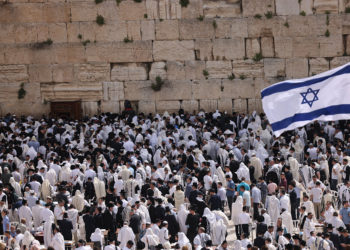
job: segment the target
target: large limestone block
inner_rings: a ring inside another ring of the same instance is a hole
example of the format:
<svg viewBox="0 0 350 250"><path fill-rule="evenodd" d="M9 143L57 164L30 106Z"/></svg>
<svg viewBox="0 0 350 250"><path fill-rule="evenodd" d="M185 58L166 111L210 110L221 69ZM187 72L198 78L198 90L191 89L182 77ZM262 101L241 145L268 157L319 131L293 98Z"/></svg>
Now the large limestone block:
<svg viewBox="0 0 350 250"><path fill-rule="evenodd" d="M221 17L219 18L226 17L237 17L241 16L241 9L240 4L229 4L225 1L207 1L203 6L204 15L206 18L210 18Z"/></svg>
<svg viewBox="0 0 350 250"><path fill-rule="evenodd" d="M78 64L74 65L74 71L75 77L78 81L83 82L91 82L106 81L110 81L110 64L106 63L91 63L87 64Z"/></svg>
<svg viewBox="0 0 350 250"><path fill-rule="evenodd" d="M215 30L215 38L222 38L226 39L231 38L231 28L232 20L230 19L216 19L216 22L217 26Z"/></svg>
<svg viewBox="0 0 350 250"><path fill-rule="evenodd" d="M80 44L83 41L90 40L90 42L96 41L96 37L98 37L100 42L104 40L108 41L110 39L106 38L112 35L108 32L111 32L114 25L108 24L101 26L96 25L96 23L90 22L81 22L79 25L79 32L75 34L78 37L79 34L83 36L81 40L79 39ZM124 27L121 26L120 29L121 31L116 34L118 34L124 30ZM124 26L125 25L125 31L126 29L126 24L123 25ZM125 35L126 37L126 32Z"/></svg>
<svg viewBox="0 0 350 250"><path fill-rule="evenodd" d="M101 112L119 113L120 113L121 109L120 111L120 103L117 101L102 101L101 104Z"/></svg>
<svg viewBox="0 0 350 250"><path fill-rule="evenodd" d="M80 21L80 22L85 21L95 21L96 19L97 13L96 4L93 2L83 2L73 1L75 2L71 2L70 7L71 5L71 19L73 22Z"/></svg>
<svg viewBox="0 0 350 250"><path fill-rule="evenodd" d="M257 54L259 54L261 50L260 49L260 44L258 39L254 38L250 38L246 39L246 55L248 58L252 58Z"/></svg>
<svg viewBox="0 0 350 250"><path fill-rule="evenodd" d="M259 99L261 99L261 91L265 88L271 85L271 84L281 81L277 78L272 78L268 79L264 78L259 78L255 80L254 81L254 90L255 94L248 98Z"/></svg>
<svg viewBox="0 0 350 250"><path fill-rule="evenodd" d="M153 63L152 63L150 72L149 73L149 79L151 80L155 80L157 76L158 77L161 77L161 79L166 79L167 77L166 66L165 62L155 62Z"/></svg>
<svg viewBox="0 0 350 250"><path fill-rule="evenodd" d="M0 47L0 62L3 64L28 64L32 63L32 51L30 48L26 47L19 47L21 46L13 47L8 46L6 47Z"/></svg>
<svg viewBox="0 0 350 250"><path fill-rule="evenodd" d="M346 56L342 57L337 57L333 58L330 62L330 69L331 69L341 66L345 65L345 64L350 62L350 58L349 56Z"/></svg>
<svg viewBox="0 0 350 250"><path fill-rule="evenodd" d="M156 39L159 40L178 40L179 38L179 29L178 20L165 20L163 21L156 21L156 25L155 23L156 29Z"/></svg>
<svg viewBox="0 0 350 250"><path fill-rule="evenodd" d="M67 41L70 42L80 42L80 39L78 38L78 34L80 34L79 25L80 27L79 22L74 22L70 23L67 23Z"/></svg>
<svg viewBox="0 0 350 250"><path fill-rule="evenodd" d="M160 91L156 92L156 99L159 100L188 100L192 98L191 89L191 82L189 81L179 81L173 80L175 81L166 81L164 85L162 87Z"/></svg>
<svg viewBox="0 0 350 250"><path fill-rule="evenodd" d="M127 24L128 35L127 35L130 40L141 40L141 25L140 21L128 21Z"/></svg>
<svg viewBox="0 0 350 250"><path fill-rule="evenodd" d="M263 63L262 61L256 62L250 59L245 60L241 59L237 60L233 60L232 62L233 72L236 78L238 78L243 75L244 77L251 78L256 78L263 77L264 73L263 68Z"/></svg>
<svg viewBox="0 0 350 250"><path fill-rule="evenodd" d="M263 15L264 14L270 11L273 12L274 12L275 8L275 2L272 0L260 1L262 0L243 0L242 2L243 16L247 17L248 16L253 16L257 14Z"/></svg>
<svg viewBox="0 0 350 250"><path fill-rule="evenodd" d="M138 112L141 113L141 112L147 114L151 113L154 114L156 113L156 110L155 101L145 100L140 100L138 103Z"/></svg>
<svg viewBox="0 0 350 250"><path fill-rule="evenodd" d="M72 82L74 78L74 72L73 68L74 68L72 64L56 64L52 65L52 78L53 82Z"/></svg>
<svg viewBox="0 0 350 250"><path fill-rule="evenodd" d="M186 61L185 64L185 79L188 80L198 80L205 79L205 77L203 74L203 70L207 69L206 68L206 63L202 61Z"/></svg>
<svg viewBox="0 0 350 250"><path fill-rule="evenodd" d="M261 99L248 99L248 113L250 113L254 111L257 111L259 113L263 111L262 106L262 104Z"/></svg>
<svg viewBox="0 0 350 250"><path fill-rule="evenodd" d="M198 100L183 100L181 103L181 108L186 112L191 112L189 113L198 112L199 108L199 104Z"/></svg>
<svg viewBox="0 0 350 250"><path fill-rule="evenodd" d="M292 56L293 54L293 39L288 37L274 37L275 52L275 56L281 58L288 58Z"/></svg>
<svg viewBox="0 0 350 250"><path fill-rule="evenodd" d="M321 37L319 38L320 50L320 56L323 57L329 57L342 56L344 53L344 48L343 39L342 35L332 35L329 37Z"/></svg>
<svg viewBox="0 0 350 250"><path fill-rule="evenodd" d="M309 36L307 37L294 37L293 40L293 57L318 57L320 54L320 47L317 38L313 36Z"/></svg>
<svg viewBox="0 0 350 250"><path fill-rule="evenodd" d="M307 15L312 15L313 13L313 6L314 0L302 0L300 3L300 11L304 11Z"/></svg>
<svg viewBox="0 0 350 250"><path fill-rule="evenodd" d="M106 101L112 101L116 102L119 101L124 100L124 87L123 82L103 82L103 100Z"/></svg>
<svg viewBox="0 0 350 250"><path fill-rule="evenodd" d="M258 37L264 37L283 36L287 36L284 32L288 31L289 28L285 27L284 25L286 21L285 17L279 16L274 16L273 18L269 19L264 18L260 19L254 18L250 18L247 20L248 28L248 36L253 38Z"/></svg>
<svg viewBox="0 0 350 250"><path fill-rule="evenodd" d="M0 25L0 43L13 43L15 39L16 34L15 30L17 25L5 23L1 24ZM36 41L37 37L36 33L34 33L32 39L34 41ZM26 37L24 41L28 41ZM25 28L24 30L26 30Z"/></svg>
<svg viewBox="0 0 350 250"><path fill-rule="evenodd" d="M288 28L283 30L284 31L282 35L284 36L295 37L301 37L306 36L319 35L319 30L320 28L324 29L325 27L326 22L326 18L325 16L321 16L322 21L318 23L318 17L313 15L306 16L302 16L298 15L299 16L289 16L287 20L289 26ZM324 32L320 35L324 35Z"/></svg>
<svg viewBox="0 0 350 250"><path fill-rule="evenodd" d="M152 19L158 19L159 17L158 6L158 1L156 0L145 0L146 8L146 10L147 18Z"/></svg>
<svg viewBox="0 0 350 250"><path fill-rule="evenodd" d="M247 98L251 98L255 96L254 85L254 84L251 80L245 79L247 80L241 80L239 79L231 80L226 79L222 81L223 90L220 95L222 99L228 99Z"/></svg>
<svg viewBox="0 0 350 250"><path fill-rule="evenodd" d="M119 42L113 43L101 43L93 44L86 46L86 55L87 61L98 62L110 62L117 63L122 62L120 63L133 62L149 62L153 61L152 52L152 41L134 41L130 43Z"/></svg>
<svg viewBox="0 0 350 250"><path fill-rule="evenodd" d="M299 9L299 5L298 0L276 0L276 11L277 15L299 15L300 10Z"/></svg>
<svg viewBox="0 0 350 250"><path fill-rule="evenodd" d="M192 41L154 41L153 46L153 57L155 61L170 60L181 61L190 60L194 60L195 56L194 55L194 42Z"/></svg>
<svg viewBox="0 0 350 250"><path fill-rule="evenodd" d="M141 30L142 40L155 40L155 25L154 20L147 20L145 21L141 21Z"/></svg>
<svg viewBox="0 0 350 250"><path fill-rule="evenodd" d="M6 83L23 82L28 81L28 75L27 66L25 65L1 65L0 68L0 83Z"/></svg>
<svg viewBox="0 0 350 250"><path fill-rule="evenodd" d="M53 24L49 24L49 38L53 40L56 43L63 43L67 42L67 34L66 23L55 23Z"/></svg>
<svg viewBox="0 0 350 250"><path fill-rule="evenodd" d="M314 8L316 9L316 13L320 14L324 14L327 10L328 11L331 13L338 13L338 0L314 0Z"/></svg>
<svg viewBox="0 0 350 250"><path fill-rule="evenodd" d="M313 58L309 59L309 67L310 65L309 74L310 76L318 74L326 71L329 70L330 66L330 62L324 58Z"/></svg>
<svg viewBox="0 0 350 250"><path fill-rule="evenodd" d="M186 19L192 19L203 15L203 0L191 0L190 2L189 0L189 5L186 7L181 8L181 18Z"/></svg>
<svg viewBox="0 0 350 250"><path fill-rule="evenodd" d="M215 39L213 45L213 55L215 60L225 60L242 59L245 55L245 50L244 39L242 38L234 38L232 39Z"/></svg>
<svg viewBox="0 0 350 250"><path fill-rule="evenodd" d="M51 62L59 64L62 63L79 63L86 62L85 49L82 45L78 44L79 45L73 44L61 44L53 46L50 48L42 50L38 50L33 53L33 62L36 63L40 63Z"/></svg>
<svg viewBox="0 0 350 250"><path fill-rule="evenodd" d="M303 78L308 76L308 59L306 58L288 58L290 59L286 59L286 76L288 79L299 78Z"/></svg>
<svg viewBox="0 0 350 250"><path fill-rule="evenodd" d="M204 110L206 112L212 112L216 110L217 110L218 106L218 100L199 100L199 102L200 110Z"/></svg>
<svg viewBox="0 0 350 250"><path fill-rule="evenodd" d="M115 1L104 1L100 4L96 5L96 7L98 14L103 16L105 19L106 23L108 23L112 21L118 21L120 20L120 16L117 14L119 9ZM134 20L138 20L140 19L136 19Z"/></svg>
<svg viewBox="0 0 350 250"><path fill-rule="evenodd" d="M138 63L130 63L128 64L114 64L111 71L111 80L114 81L132 81L147 80L148 76L146 68L146 65Z"/></svg>
<svg viewBox="0 0 350 250"><path fill-rule="evenodd" d="M164 113L166 111L170 113L177 112L179 111L180 107L180 101L156 101L156 109L158 113Z"/></svg>
<svg viewBox="0 0 350 250"><path fill-rule="evenodd" d="M135 2L132 0L125 0L120 3L117 9L117 13L116 14L120 19L121 20L127 20L125 21L134 20L143 20L144 18L144 14L147 14L146 3L147 2L143 1L139 3Z"/></svg>
<svg viewBox="0 0 350 250"><path fill-rule="evenodd" d="M183 62L172 61L168 61L166 62L166 66L167 70L166 71L168 80L182 80L186 78L185 75L185 67Z"/></svg>
<svg viewBox="0 0 350 250"><path fill-rule="evenodd" d="M199 59L203 61L213 60L213 43L211 39L196 39L195 42L195 52L197 61Z"/></svg>
<svg viewBox="0 0 350 250"><path fill-rule="evenodd" d="M195 99L217 99L220 97L221 91L221 80L202 80L200 81L194 81L192 85L192 98Z"/></svg>
<svg viewBox="0 0 350 250"><path fill-rule="evenodd" d="M1 32L4 37L8 37L13 39L12 41L8 41L8 43L14 43L12 42L21 43L33 43L37 42L37 35L38 37L37 30L37 26L32 24L18 24L14 25L3 25L2 27L7 26L12 27L12 30L8 28L3 29L6 31L9 31L9 34L2 33L2 30ZM11 37L11 33L13 34ZM46 39L49 37L48 35Z"/></svg>
<svg viewBox="0 0 350 250"><path fill-rule="evenodd" d="M135 101L142 100L155 100L156 92L152 90L151 86L153 82L154 81L129 81L124 83L124 96L125 100Z"/></svg>
<svg viewBox="0 0 350 250"><path fill-rule="evenodd" d="M177 19L181 18L181 12L182 14L181 6L179 2L180 1L172 0L159 0L159 5L158 3L159 11L159 18L162 19Z"/></svg>
<svg viewBox="0 0 350 250"><path fill-rule="evenodd" d="M261 40L261 48L262 56L265 57L274 57L274 41L273 37L262 37Z"/></svg>
<svg viewBox="0 0 350 250"><path fill-rule="evenodd" d="M286 74L285 63L285 59L266 58L264 60L264 71L265 77L269 77L267 78L274 77L284 77Z"/></svg>
<svg viewBox="0 0 350 250"><path fill-rule="evenodd" d="M243 113L245 113L246 114L248 110L248 106L247 99L234 99L233 102L233 108L234 112Z"/></svg>
<svg viewBox="0 0 350 250"><path fill-rule="evenodd" d="M115 22L111 23L108 23L102 26L97 27L96 25L95 25L91 27L90 25L89 29L83 29L85 30L81 33L83 37L82 41L89 39L90 39L91 43L92 41L96 40L98 42L110 42L123 41L127 36L131 37L136 40L139 38L140 34L140 30L137 30L137 26L137 25L133 26L136 28L134 31L132 28L132 24L130 24L130 25L125 22ZM90 31L95 31L95 36L94 40L91 40L93 39L88 37L93 35L94 34ZM134 33L133 35L133 31L137 34L135 35ZM82 24L79 26L82 27Z"/></svg>
<svg viewBox="0 0 350 250"><path fill-rule="evenodd" d="M100 114L100 108L98 102L92 101L88 101L90 102L82 102L82 111L84 116L93 116L98 114L99 112Z"/></svg>
<svg viewBox="0 0 350 250"><path fill-rule="evenodd" d="M219 99L218 102L218 109L221 111L227 112L229 114L233 113L232 112L232 106L233 102L232 99L226 98L228 99Z"/></svg>
<svg viewBox="0 0 350 250"><path fill-rule="evenodd" d="M209 74L208 77L209 79L224 78L226 79L228 76L232 74L232 66L231 61L207 61L206 64L206 70L207 70Z"/></svg>
<svg viewBox="0 0 350 250"><path fill-rule="evenodd" d="M204 19L203 21L200 21L196 19L185 19L180 21L179 25L180 35L180 39L196 39L207 38L211 38L214 36L215 32L213 25L213 20Z"/></svg>
<svg viewBox="0 0 350 250"><path fill-rule="evenodd" d="M29 80L31 83L36 82L52 82L52 69L51 65L43 64L31 64L28 69L29 73Z"/></svg>
<svg viewBox="0 0 350 250"><path fill-rule="evenodd" d="M244 37L242 38L248 37L248 24L247 19L236 19L232 22L231 23L231 36L229 37Z"/></svg>

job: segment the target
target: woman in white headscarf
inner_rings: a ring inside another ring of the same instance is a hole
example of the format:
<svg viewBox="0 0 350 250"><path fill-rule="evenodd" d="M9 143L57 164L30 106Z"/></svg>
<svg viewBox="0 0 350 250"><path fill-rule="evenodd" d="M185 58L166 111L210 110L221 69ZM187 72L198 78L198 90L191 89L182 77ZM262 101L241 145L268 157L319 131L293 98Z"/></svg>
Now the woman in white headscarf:
<svg viewBox="0 0 350 250"><path fill-rule="evenodd" d="M159 245L160 243L159 237L155 234L153 232L151 228L148 228L146 231L145 235L141 238L141 241L145 243L145 248L143 249L150 249L153 245L153 247Z"/></svg>
<svg viewBox="0 0 350 250"><path fill-rule="evenodd" d="M100 228L96 228L94 233L92 233L90 237L91 241L91 242L95 243L96 242L100 242L96 244L98 245L100 243L100 247L104 246L103 245L103 240L104 236L103 236L101 231Z"/></svg>
<svg viewBox="0 0 350 250"><path fill-rule="evenodd" d="M178 235L178 240L177 244L178 244L180 249L184 248L182 247L186 247L189 249L187 250L192 250L192 246L189 240L186 236L185 233L181 232L179 232Z"/></svg>
<svg viewBox="0 0 350 250"><path fill-rule="evenodd" d="M14 189L15 192L17 196L21 197L22 196L20 184L16 182L14 178L12 177L11 176L9 181L11 185Z"/></svg>
<svg viewBox="0 0 350 250"><path fill-rule="evenodd" d="M27 250L28 249L29 249L30 246L35 239L32 234L28 231L25 231L24 236L21 242L21 246L23 250L25 246Z"/></svg>
<svg viewBox="0 0 350 250"><path fill-rule="evenodd" d="M72 203L76 209L77 209L79 213L80 212L84 209L85 203L84 197L78 189L75 193L75 195L72 199Z"/></svg>
<svg viewBox="0 0 350 250"><path fill-rule="evenodd" d="M243 200L242 196L238 196L236 200L232 205L232 218L231 218L235 227L236 235L238 239L239 237L239 226L240 222L239 220L239 216L242 212L243 206Z"/></svg>
<svg viewBox="0 0 350 250"><path fill-rule="evenodd" d="M179 206L181 207L180 208L178 212L178 220L181 233L182 232L186 234L187 232L186 222L187 216L189 213L190 212L186 209L184 204L183 204Z"/></svg>

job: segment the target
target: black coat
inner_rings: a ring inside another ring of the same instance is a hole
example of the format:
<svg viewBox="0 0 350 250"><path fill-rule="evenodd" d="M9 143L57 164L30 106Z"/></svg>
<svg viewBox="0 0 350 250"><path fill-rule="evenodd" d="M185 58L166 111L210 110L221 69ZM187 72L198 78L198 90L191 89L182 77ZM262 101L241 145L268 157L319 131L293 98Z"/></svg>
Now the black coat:
<svg viewBox="0 0 350 250"><path fill-rule="evenodd" d="M135 234L139 234L141 230L141 217L137 214L133 214L130 218L129 226L130 226Z"/></svg>
<svg viewBox="0 0 350 250"><path fill-rule="evenodd" d="M88 242L92 242L91 241L90 237L91 235L95 230L95 226L93 216L89 214L85 214L83 217L83 220L85 224L86 237L86 241Z"/></svg>
<svg viewBox="0 0 350 250"><path fill-rule="evenodd" d="M113 232L115 231L115 227L116 223L115 217L116 217L114 213L112 211L112 213L107 209L106 209L102 216L103 220L103 228L107 230L109 230Z"/></svg>
<svg viewBox="0 0 350 250"><path fill-rule="evenodd" d="M169 214L165 215L165 216L164 220L168 222L168 226L169 234L172 235L177 235L179 231L179 224L174 215L172 214Z"/></svg>
<svg viewBox="0 0 350 250"><path fill-rule="evenodd" d="M64 238L64 240L71 241L72 239L72 232L73 226L71 221L66 219L62 219L64 220L60 221L60 229L62 234Z"/></svg>
<svg viewBox="0 0 350 250"><path fill-rule="evenodd" d="M155 213L156 219L164 220L165 214L165 209L161 206L163 205L158 205L155 209Z"/></svg>

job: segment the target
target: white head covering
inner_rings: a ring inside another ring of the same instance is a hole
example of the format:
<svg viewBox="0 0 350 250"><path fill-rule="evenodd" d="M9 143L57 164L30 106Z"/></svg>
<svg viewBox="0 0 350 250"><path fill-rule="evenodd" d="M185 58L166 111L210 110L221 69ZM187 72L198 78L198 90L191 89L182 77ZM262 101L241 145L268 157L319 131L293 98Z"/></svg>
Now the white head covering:
<svg viewBox="0 0 350 250"><path fill-rule="evenodd" d="M211 225L216 222L216 218L215 214L211 212L209 208L205 208L204 210L203 217L206 217L208 221Z"/></svg>
<svg viewBox="0 0 350 250"><path fill-rule="evenodd" d="M90 238L92 242L101 242L101 246L102 246L103 240L103 236L101 231L100 228L96 228L94 233L91 234Z"/></svg>
<svg viewBox="0 0 350 250"><path fill-rule="evenodd" d="M178 235L178 243L181 249L184 245L185 246L188 244L190 244L190 242L188 238L186 237L185 233L181 232L179 232Z"/></svg>
<svg viewBox="0 0 350 250"><path fill-rule="evenodd" d="M30 245L34 240L35 239L29 231L25 231L24 236L22 240L22 246L27 246L28 249Z"/></svg>

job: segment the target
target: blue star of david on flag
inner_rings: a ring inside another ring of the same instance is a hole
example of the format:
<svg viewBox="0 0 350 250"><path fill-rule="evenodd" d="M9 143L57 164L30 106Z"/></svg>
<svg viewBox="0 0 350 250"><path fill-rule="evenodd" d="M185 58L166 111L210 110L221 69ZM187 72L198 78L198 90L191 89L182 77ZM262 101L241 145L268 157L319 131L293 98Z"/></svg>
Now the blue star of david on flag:
<svg viewBox="0 0 350 250"><path fill-rule="evenodd" d="M303 97L302 103L300 104L305 104L305 103L309 105L311 109L313 102L318 101L319 99L317 95L319 91L319 89L315 90L308 88L306 92L303 92L299 94Z"/></svg>

